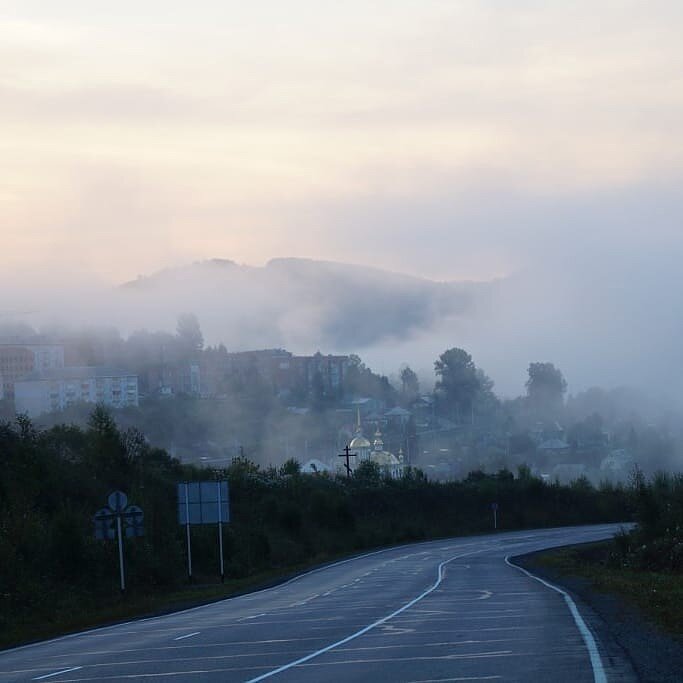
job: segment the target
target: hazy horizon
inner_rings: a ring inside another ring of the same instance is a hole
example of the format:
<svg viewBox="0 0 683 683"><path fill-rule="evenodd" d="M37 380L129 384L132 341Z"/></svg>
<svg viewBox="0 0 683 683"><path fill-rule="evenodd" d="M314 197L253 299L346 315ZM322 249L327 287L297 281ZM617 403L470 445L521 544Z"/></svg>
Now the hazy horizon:
<svg viewBox="0 0 683 683"><path fill-rule="evenodd" d="M0 221L3 260L0 275L0 319L113 323L125 331L143 325L173 328L173 299L158 310L124 310L108 300L111 287L136 277L206 259L226 258L259 268L274 258L290 256L369 266L437 281L505 282L497 299L446 322L434 318L419 331L412 322L402 334L394 317L387 329L355 347L342 337L323 351L357 351L386 374L400 361L427 367L445 346L465 346L505 393L516 391L529 360L552 360L564 369L571 386L630 384L653 386L677 396L683 385L677 341L682 331L680 262L683 252L682 48L679 37L683 8L674 1L610 0L553 5L532 0L507 5L487 0L364 2L221 3L208 0L199 8L173 0L124 1L110 7L72 0L49 6L35 0L11 0L0 8ZM321 313L290 299L278 313L287 323L262 340L258 333L234 341L263 347L280 339L309 351L326 338L316 329ZM229 325L215 325L202 300L195 306L212 343L230 334ZM251 291L256 316L261 309L262 293ZM243 291L236 311L250 302ZM396 304L408 316L408 298Z"/></svg>

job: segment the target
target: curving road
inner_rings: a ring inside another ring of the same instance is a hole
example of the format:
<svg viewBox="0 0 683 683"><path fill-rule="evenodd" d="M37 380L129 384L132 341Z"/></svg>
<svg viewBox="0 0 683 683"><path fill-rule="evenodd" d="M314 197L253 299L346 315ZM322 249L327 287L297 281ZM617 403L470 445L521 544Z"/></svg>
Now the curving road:
<svg viewBox="0 0 683 683"><path fill-rule="evenodd" d="M500 681L572 683L634 680L627 660L602 637L595 616L574 605L570 598L506 562L506 558L549 547L602 539L613 534L618 525L595 526L503 533L414 544L363 555L303 575L277 587L174 614L107 627L0 653L0 681L45 681L52 682L99 681L256 682L260 680L311 683L354 681L425 683L465 681Z"/></svg>

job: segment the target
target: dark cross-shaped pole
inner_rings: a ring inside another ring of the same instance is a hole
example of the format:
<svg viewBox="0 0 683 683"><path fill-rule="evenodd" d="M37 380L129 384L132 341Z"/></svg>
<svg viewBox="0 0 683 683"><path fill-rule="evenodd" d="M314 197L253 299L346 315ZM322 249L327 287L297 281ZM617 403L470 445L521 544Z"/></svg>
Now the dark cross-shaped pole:
<svg viewBox="0 0 683 683"><path fill-rule="evenodd" d="M344 448L344 452L337 457L342 457L346 459L345 466L346 471L348 476L350 477L351 473L350 461L349 458L358 456L354 453L350 453L349 444Z"/></svg>

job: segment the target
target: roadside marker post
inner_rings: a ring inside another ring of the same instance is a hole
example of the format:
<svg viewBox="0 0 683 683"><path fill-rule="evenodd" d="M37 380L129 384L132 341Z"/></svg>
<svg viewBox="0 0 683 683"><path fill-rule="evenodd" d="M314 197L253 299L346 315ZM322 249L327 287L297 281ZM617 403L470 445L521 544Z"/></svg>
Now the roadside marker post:
<svg viewBox="0 0 683 683"><path fill-rule="evenodd" d="M494 530L497 530L497 515L498 509L499 507L497 502L495 502L491 504L491 508L493 512L494 526Z"/></svg>

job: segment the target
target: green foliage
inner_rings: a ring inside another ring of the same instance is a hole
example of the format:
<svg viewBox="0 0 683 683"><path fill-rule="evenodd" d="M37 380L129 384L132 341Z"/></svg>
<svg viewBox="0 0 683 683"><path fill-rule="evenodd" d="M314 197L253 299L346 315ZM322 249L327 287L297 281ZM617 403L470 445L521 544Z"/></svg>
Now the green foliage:
<svg viewBox="0 0 683 683"><path fill-rule="evenodd" d="M633 530L619 535L615 541L613 561L623 567L642 570L683 572L683 475L658 472L648 481L637 465L631 473L630 492L633 502L637 524Z"/></svg>
<svg viewBox="0 0 683 683"><path fill-rule="evenodd" d="M189 354L195 353L201 350L205 344L198 320L195 314L191 313L183 313L178 317L177 326L177 337L183 350Z"/></svg>
<svg viewBox="0 0 683 683"><path fill-rule="evenodd" d="M11 623L49 622L58 609L68 611L78 604L93 604L117 591L116 544L93 539L92 517L112 489L121 488L145 513L145 537L125 541L129 589L142 594L169 592L185 582L185 531L177 524L175 486L178 481L212 479L214 472L184 465L148 444L136 430L120 431L104 408L96 407L85 429L63 425L41 432L23 417L13 424L0 422L0 558L0 632ZM490 503L499 504L499 525L501 529L622 520L628 513L628 495L623 489L597 490L582 481L568 487L546 484L522 468L517 478L505 468L494 475L474 471L464 482L431 483L420 470L408 469L400 480L383 477L374 462L362 462L352 477L302 474L296 460L287 461L280 469L264 469L244 458L236 458L220 475L230 481L231 523L224 528L227 577L237 579L382 545L482 531L492 528ZM215 527L193 527L192 532L194 573L199 582L216 581L217 548ZM670 490L670 483L660 481L657 489Z"/></svg>
<svg viewBox="0 0 683 683"><path fill-rule="evenodd" d="M293 476L301 474L301 465L295 458L290 458L282 465L279 471L281 476Z"/></svg>
<svg viewBox="0 0 683 683"><path fill-rule="evenodd" d="M352 353L349 357L349 364L344 378L343 391L346 396L359 396L375 398L380 400L391 406L395 405L398 395L386 376L376 374L362 362L359 356Z"/></svg>
<svg viewBox="0 0 683 683"><path fill-rule="evenodd" d="M459 348L451 348L441 354L434 364L436 374L438 378L436 384L436 392L445 404L454 407L459 411L469 410L480 388L480 379L477 375L477 369L469 353Z"/></svg>
<svg viewBox="0 0 683 683"><path fill-rule="evenodd" d="M354 473L356 480L368 483L376 483L380 481L381 477L381 472L378 464L370 459L366 460L363 460L357 467Z"/></svg>
<svg viewBox="0 0 683 683"><path fill-rule="evenodd" d="M405 403L409 403L419 396L419 381L416 373L406 364L400 371L401 389L401 398Z"/></svg>
<svg viewBox="0 0 683 683"><path fill-rule="evenodd" d="M530 401L537 407L543 406L556 407L562 404L564 394L567 388L567 383L559 369L555 367L553 363L547 362L534 362L529 365L528 370L528 379L526 383L527 393Z"/></svg>

